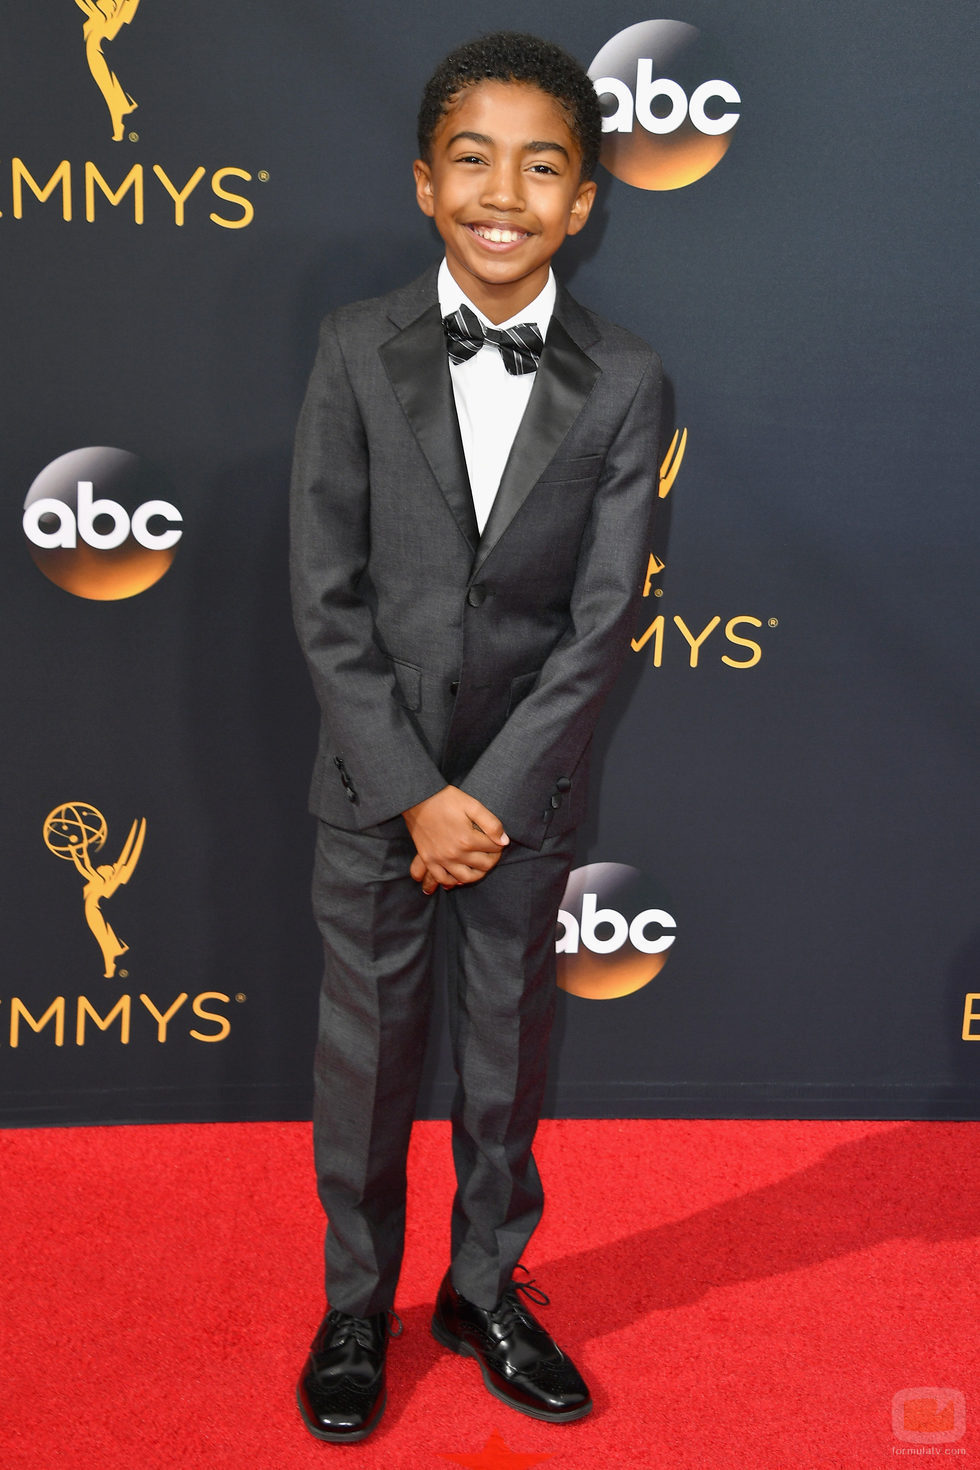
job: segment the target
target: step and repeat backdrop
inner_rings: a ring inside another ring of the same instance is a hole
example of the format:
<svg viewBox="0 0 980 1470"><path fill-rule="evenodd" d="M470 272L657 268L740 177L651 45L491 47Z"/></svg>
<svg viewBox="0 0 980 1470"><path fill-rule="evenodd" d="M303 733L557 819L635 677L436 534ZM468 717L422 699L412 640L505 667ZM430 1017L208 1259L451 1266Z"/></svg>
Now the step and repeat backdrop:
<svg viewBox="0 0 980 1470"><path fill-rule="evenodd" d="M561 995L549 1105L555 1115L980 1117L980 929L977 918L977 497L968 468L977 426L972 121L974 6L967 0L822 0L821 4L687 0L666 14L630 3L355 5L342 0L38 0L3 28L0 156L3 322L2 536L4 801L0 838L4 955L0 985L0 1122L14 1123L306 1117L320 958L307 900L314 830L305 805L318 716L291 627L286 576L286 499L292 434L323 313L414 278L440 251L413 198L414 116L421 85L448 48L490 28L531 29L562 43L591 70L606 117L599 203L587 230L558 256L560 271L576 296L654 343L669 372L669 420L661 452L661 506L624 673L602 721L592 804L558 926ZM421 1110L445 1114L452 1080L441 1016L436 1018Z"/></svg>

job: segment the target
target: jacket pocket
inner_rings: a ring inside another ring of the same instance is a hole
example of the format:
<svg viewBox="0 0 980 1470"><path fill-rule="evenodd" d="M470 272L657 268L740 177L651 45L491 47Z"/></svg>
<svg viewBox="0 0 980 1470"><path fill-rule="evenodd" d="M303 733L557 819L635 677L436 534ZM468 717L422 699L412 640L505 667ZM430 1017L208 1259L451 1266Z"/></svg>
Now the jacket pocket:
<svg viewBox="0 0 980 1470"><path fill-rule="evenodd" d="M511 682L507 710L508 716L523 700L531 691L537 681L540 670L530 672L516 676Z"/></svg>
<svg viewBox="0 0 980 1470"><path fill-rule="evenodd" d="M571 483L579 481L596 481L603 463L603 455L593 455L555 461L544 469L537 483Z"/></svg>
<svg viewBox="0 0 980 1470"><path fill-rule="evenodd" d="M418 711L421 707L421 669L417 666L389 656L389 660L395 679L395 687L392 693L394 699L409 711Z"/></svg>

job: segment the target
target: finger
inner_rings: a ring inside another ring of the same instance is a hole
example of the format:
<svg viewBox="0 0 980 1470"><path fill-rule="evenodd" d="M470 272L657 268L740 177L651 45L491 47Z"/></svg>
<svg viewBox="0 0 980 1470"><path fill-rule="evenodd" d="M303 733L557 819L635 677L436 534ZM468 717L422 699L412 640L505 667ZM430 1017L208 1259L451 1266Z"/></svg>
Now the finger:
<svg viewBox="0 0 980 1470"><path fill-rule="evenodd" d="M466 885L471 885L480 881L486 877L489 870L483 870L470 868L467 877L465 881Z"/></svg>
<svg viewBox="0 0 980 1470"><path fill-rule="evenodd" d="M486 878L496 865L496 860L486 868L468 867L466 871L466 876L463 881L469 886Z"/></svg>
<svg viewBox="0 0 980 1470"><path fill-rule="evenodd" d="M468 796L466 811L472 823L485 835L499 846L507 845L510 839L504 830L503 825L497 817L478 801L474 798Z"/></svg>
<svg viewBox="0 0 980 1470"><path fill-rule="evenodd" d="M502 849L496 847L489 851L475 850L463 851L457 855L456 861L464 867L478 871L482 874L488 872L496 865L500 858Z"/></svg>
<svg viewBox="0 0 980 1470"><path fill-rule="evenodd" d="M448 887L455 886L454 880L443 881L440 876L444 871L438 864L428 865L418 852L413 859L410 868L410 876L419 883L425 896L431 896L440 887Z"/></svg>
<svg viewBox="0 0 980 1470"><path fill-rule="evenodd" d="M492 864L488 868L471 864L464 860L453 862L445 864L454 880L459 884L469 884L483 878L496 865Z"/></svg>
<svg viewBox="0 0 980 1470"><path fill-rule="evenodd" d="M426 878L426 887L430 882L447 889L457 886L458 881L453 872L449 863L442 863L433 861L428 864Z"/></svg>
<svg viewBox="0 0 980 1470"><path fill-rule="evenodd" d="M457 836L455 858L464 860L468 853L499 854L501 847L501 841L487 834L473 823L465 836Z"/></svg>

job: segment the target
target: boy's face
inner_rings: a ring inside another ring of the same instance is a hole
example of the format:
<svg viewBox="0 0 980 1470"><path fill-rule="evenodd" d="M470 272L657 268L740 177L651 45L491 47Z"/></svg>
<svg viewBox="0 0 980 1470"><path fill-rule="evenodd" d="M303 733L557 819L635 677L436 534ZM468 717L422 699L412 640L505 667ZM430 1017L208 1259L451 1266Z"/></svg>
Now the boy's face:
<svg viewBox="0 0 980 1470"><path fill-rule="evenodd" d="M419 206L434 222L445 244L449 269L460 287L491 321L499 322L518 312L538 295L547 279L551 259L567 235L579 232L589 216L596 190L594 182L580 180L582 153L557 101L533 84L486 81L465 88L440 122L433 138L430 163L418 159L414 166Z"/></svg>

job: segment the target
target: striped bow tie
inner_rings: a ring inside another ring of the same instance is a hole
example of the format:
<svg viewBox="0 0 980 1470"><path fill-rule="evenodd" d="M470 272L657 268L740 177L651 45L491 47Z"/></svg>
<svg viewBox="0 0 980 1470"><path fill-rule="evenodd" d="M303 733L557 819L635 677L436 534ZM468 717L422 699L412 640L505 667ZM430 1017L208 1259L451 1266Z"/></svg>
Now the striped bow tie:
<svg viewBox="0 0 980 1470"><path fill-rule="evenodd" d="M457 365L470 359L488 342L499 349L505 368L509 374L518 375L535 372L543 349L543 338L534 323L521 323L505 328L484 327L475 313L464 302L458 309L443 318L450 360Z"/></svg>

